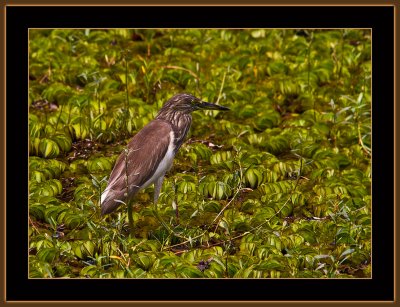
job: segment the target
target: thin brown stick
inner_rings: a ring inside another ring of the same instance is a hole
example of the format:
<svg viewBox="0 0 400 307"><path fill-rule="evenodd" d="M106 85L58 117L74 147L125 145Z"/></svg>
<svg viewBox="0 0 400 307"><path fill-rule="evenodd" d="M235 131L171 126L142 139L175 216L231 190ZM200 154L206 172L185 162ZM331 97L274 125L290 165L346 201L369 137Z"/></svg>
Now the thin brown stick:
<svg viewBox="0 0 400 307"><path fill-rule="evenodd" d="M197 79L195 80L199 80L199 77L192 71L188 69L178 66L170 65L166 65L168 66L162 66L162 68L170 69L174 69L186 71L187 72L195 78Z"/></svg>
<svg viewBox="0 0 400 307"><path fill-rule="evenodd" d="M130 200L128 200L127 207L128 218L130 230L131 235L134 236L134 223L132 213L132 201ZM127 149L125 149L125 171L126 191L126 197L128 197L129 193L128 171L128 156L129 150Z"/></svg>

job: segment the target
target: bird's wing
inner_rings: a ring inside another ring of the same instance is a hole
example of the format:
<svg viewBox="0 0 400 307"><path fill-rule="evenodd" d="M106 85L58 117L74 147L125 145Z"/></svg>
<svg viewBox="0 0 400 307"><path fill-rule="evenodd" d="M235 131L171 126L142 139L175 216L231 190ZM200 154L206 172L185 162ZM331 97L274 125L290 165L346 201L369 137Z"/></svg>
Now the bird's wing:
<svg viewBox="0 0 400 307"><path fill-rule="evenodd" d="M140 187L155 173L160 162L166 154L171 138L171 134L172 128L170 124L161 120L153 120L135 135L127 145L128 152L123 151L118 158L109 178L108 185L102 195L101 208L102 206L102 214L106 214L115 210L120 204L115 199L124 201L132 196L139 191ZM128 184L129 188L128 197L126 197L126 180L128 174Z"/></svg>

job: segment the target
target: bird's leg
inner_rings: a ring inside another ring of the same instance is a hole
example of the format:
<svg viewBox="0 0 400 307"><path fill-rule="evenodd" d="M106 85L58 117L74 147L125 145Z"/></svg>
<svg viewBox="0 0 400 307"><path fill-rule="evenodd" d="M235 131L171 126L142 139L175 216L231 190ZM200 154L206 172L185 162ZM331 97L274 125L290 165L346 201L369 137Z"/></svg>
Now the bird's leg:
<svg viewBox="0 0 400 307"><path fill-rule="evenodd" d="M154 186L154 208L153 212L155 216L168 231L170 235L173 231L170 228L162 219L159 215L157 211L157 203L161 189L164 178L164 175L162 175L155 181Z"/></svg>
<svg viewBox="0 0 400 307"><path fill-rule="evenodd" d="M164 179L164 175L162 175L155 181L154 186L154 205L156 209L157 205L157 204L159 196L162 186L162 185Z"/></svg>

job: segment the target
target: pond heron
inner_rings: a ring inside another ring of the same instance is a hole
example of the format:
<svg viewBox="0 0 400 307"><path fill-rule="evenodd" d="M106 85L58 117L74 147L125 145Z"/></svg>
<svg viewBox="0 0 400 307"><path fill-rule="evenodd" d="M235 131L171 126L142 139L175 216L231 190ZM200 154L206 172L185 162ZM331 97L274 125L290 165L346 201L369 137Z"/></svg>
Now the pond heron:
<svg viewBox="0 0 400 307"><path fill-rule="evenodd" d="M165 174L172 166L174 157L184 141L191 125L192 119L191 112L202 109L213 110L229 110L229 108L215 104L204 102L190 94L182 93L174 96L165 103L158 113L156 117L135 135L128 144L126 149L120 154L112 171L106 188L101 196L101 211L102 215L109 214L119 207L121 203L129 201L141 190L154 183L154 204L157 203Z"/></svg>

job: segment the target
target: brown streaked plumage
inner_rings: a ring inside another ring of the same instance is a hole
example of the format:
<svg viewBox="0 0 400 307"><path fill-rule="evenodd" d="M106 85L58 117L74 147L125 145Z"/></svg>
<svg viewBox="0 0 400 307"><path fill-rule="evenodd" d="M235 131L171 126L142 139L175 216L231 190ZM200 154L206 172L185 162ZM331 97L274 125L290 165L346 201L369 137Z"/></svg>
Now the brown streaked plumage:
<svg viewBox="0 0 400 307"><path fill-rule="evenodd" d="M127 152L122 152L118 158L109 178L108 185L102 194L101 201L101 211L103 215L110 213L116 209L121 204L119 201L125 202L133 198L137 192L153 183L155 184L154 195L154 203L157 203L165 173L171 168L174 156L182 144L189 130L192 121L191 112L201 109L229 110L228 108L209 103L203 102L199 99L189 94L177 94L165 103L153 121L152 121L136 134L127 145Z"/></svg>

